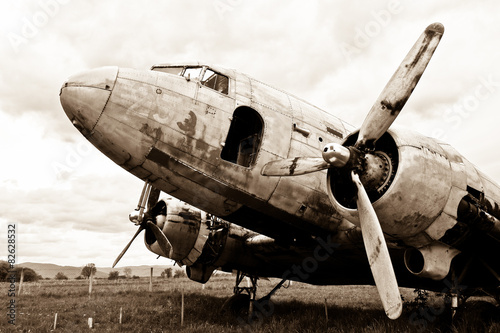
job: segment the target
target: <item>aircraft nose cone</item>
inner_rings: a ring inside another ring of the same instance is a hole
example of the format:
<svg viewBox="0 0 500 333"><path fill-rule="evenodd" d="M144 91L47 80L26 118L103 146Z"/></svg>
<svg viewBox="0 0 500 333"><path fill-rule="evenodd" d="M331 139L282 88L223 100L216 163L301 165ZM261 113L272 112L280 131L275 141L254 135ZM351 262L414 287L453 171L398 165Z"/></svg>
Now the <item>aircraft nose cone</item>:
<svg viewBox="0 0 500 333"><path fill-rule="evenodd" d="M113 89L118 73L118 67L103 67L79 73L70 77L62 86L60 92L60 98L61 104L66 114L76 128L86 136L90 134L102 114Z"/></svg>

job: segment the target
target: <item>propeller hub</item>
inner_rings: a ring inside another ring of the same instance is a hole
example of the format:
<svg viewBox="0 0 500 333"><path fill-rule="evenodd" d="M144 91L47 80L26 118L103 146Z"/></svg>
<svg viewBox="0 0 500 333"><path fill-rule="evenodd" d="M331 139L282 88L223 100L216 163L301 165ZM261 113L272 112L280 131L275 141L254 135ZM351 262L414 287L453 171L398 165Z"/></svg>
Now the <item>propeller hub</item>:
<svg viewBox="0 0 500 333"><path fill-rule="evenodd" d="M362 167L363 154L360 150L354 147L350 146L346 147L341 145L337 143L330 143L325 146L322 153L322 157L329 167L340 168L338 169L345 168L354 170L358 170Z"/></svg>
<svg viewBox="0 0 500 333"><path fill-rule="evenodd" d="M324 160L332 167L336 167L339 168L345 166L349 161L351 157L351 153L349 149L339 144L335 143L329 143L324 147L322 155Z"/></svg>
<svg viewBox="0 0 500 333"><path fill-rule="evenodd" d="M129 215L129 220L137 226L141 224L142 217L140 211L136 210L133 210Z"/></svg>

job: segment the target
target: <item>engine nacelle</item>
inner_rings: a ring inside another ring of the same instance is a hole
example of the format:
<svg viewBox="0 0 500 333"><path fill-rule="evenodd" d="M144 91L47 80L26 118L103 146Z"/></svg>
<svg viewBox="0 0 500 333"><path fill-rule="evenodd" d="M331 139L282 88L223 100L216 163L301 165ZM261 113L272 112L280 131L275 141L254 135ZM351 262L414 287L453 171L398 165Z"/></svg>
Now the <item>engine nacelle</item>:
<svg viewBox="0 0 500 333"><path fill-rule="evenodd" d="M182 202L169 200L167 203L167 212L165 222L160 227L172 246L172 255L163 253L153 233L147 230L145 238L146 247L151 251L159 255L172 259L181 264L188 265L192 265L199 258L208 239L210 232L208 224L208 218L206 213L187 204Z"/></svg>
<svg viewBox="0 0 500 333"><path fill-rule="evenodd" d="M457 209L460 201L467 193L467 176L460 156L449 145L445 147L435 140L410 131L391 129L376 142L375 152L367 154L367 171L361 179L372 202L384 232L401 239L416 247L422 247L442 237L446 231L456 223ZM340 169L331 168L328 172L328 192L331 201L336 210L352 223L359 225L359 220L356 208L356 190L350 179L350 174ZM353 145L359 133L355 133L346 139L345 146Z"/></svg>

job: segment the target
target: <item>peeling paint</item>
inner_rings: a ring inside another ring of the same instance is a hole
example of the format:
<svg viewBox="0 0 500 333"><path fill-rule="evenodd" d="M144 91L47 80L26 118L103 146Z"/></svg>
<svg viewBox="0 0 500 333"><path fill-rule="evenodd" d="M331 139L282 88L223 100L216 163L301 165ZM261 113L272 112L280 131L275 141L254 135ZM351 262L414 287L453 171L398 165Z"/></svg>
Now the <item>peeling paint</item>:
<svg viewBox="0 0 500 333"><path fill-rule="evenodd" d="M289 169L289 174L292 175L293 175L297 166L297 162L299 159L299 157L296 157L293 161Z"/></svg>
<svg viewBox="0 0 500 333"><path fill-rule="evenodd" d="M161 139L162 135L163 135L162 131L160 127L154 128L150 127L148 123L144 123L142 127L141 127L139 131L142 133L147 135L157 140Z"/></svg>
<svg viewBox="0 0 500 333"><path fill-rule="evenodd" d="M377 261L380 254L380 252L382 244L380 238L376 238L377 242L377 244L374 249L372 253L370 254L369 261L370 266L371 266Z"/></svg>
<svg viewBox="0 0 500 333"><path fill-rule="evenodd" d="M184 132L188 135L192 136L195 134L195 130L197 123L197 118L196 114L192 111L189 112L189 117L186 118L183 123L179 122L177 122L177 126Z"/></svg>

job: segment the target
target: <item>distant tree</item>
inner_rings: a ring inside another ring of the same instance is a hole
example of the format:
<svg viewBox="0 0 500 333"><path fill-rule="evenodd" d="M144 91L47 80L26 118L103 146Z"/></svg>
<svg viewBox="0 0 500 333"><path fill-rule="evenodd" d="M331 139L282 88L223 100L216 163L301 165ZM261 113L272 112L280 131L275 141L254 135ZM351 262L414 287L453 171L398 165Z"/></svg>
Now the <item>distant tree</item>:
<svg viewBox="0 0 500 333"><path fill-rule="evenodd" d="M9 271L10 265L5 261L0 261L0 281L4 281L8 278L7 277Z"/></svg>
<svg viewBox="0 0 500 333"><path fill-rule="evenodd" d="M91 275L95 274L96 270L95 264L91 263L88 264L82 268L81 275L85 278L90 278Z"/></svg>
<svg viewBox="0 0 500 333"><path fill-rule="evenodd" d="M164 278L171 278L172 276L172 268L167 268L161 273L161 277Z"/></svg>
<svg viewBox="0 0 500 333"><path fill-rule="evenodd" d="M60 272L59 272L55 275L55 279L58 280L68 280L68 278L64 273Z"/></svg>
<svg viewBox="0 0 500 333"><path fill-rule="evenodd" d="M109 273L108 280L115 280L119 278L119 271L112 271Z"/></svg>
<svg viewBox="0 0 500 333"><path fill-rule="evenodd" d="M132 269L130 267L126 267L124 270L124 271L126 278L130 278L132 275Z"/></svg>
<svg viewBox="0 0 500 333"><path fill-rule="evenodd" d="M38 274L32 269L25 267L19 267L19 266L15 268L14 269L16 276L16 281L20 281L21 276L23 271L24 271L24 276L23 281L26 282L32 282L37 281L44 278L42 276Z"/></svg>
<svg viewBox="0 0 500 333"><path fill-rule="evenodd" d="M75 278L77 280L86 279L81 275L80 275Z"/></svg>
<svg viewBox="0 0 500 333"><path fill-rule="evenodd" d="M174 278L178 278L182 277L187 276L184 270L179 269L175 271L173 276Z"/></svg>
<svg viewBox="0 0 500 333"><path fill-rule="evenodd" d="M0 281L4 281L10 279L12 275L15 275L17 281L19 282L21 277L21 273L24 269L24 276L23 281L27 282L36 281L44 278L35 272L34 270L26 267L17 266L13 269L11 269L9 264L5 261L0 261Z"/></svg>

